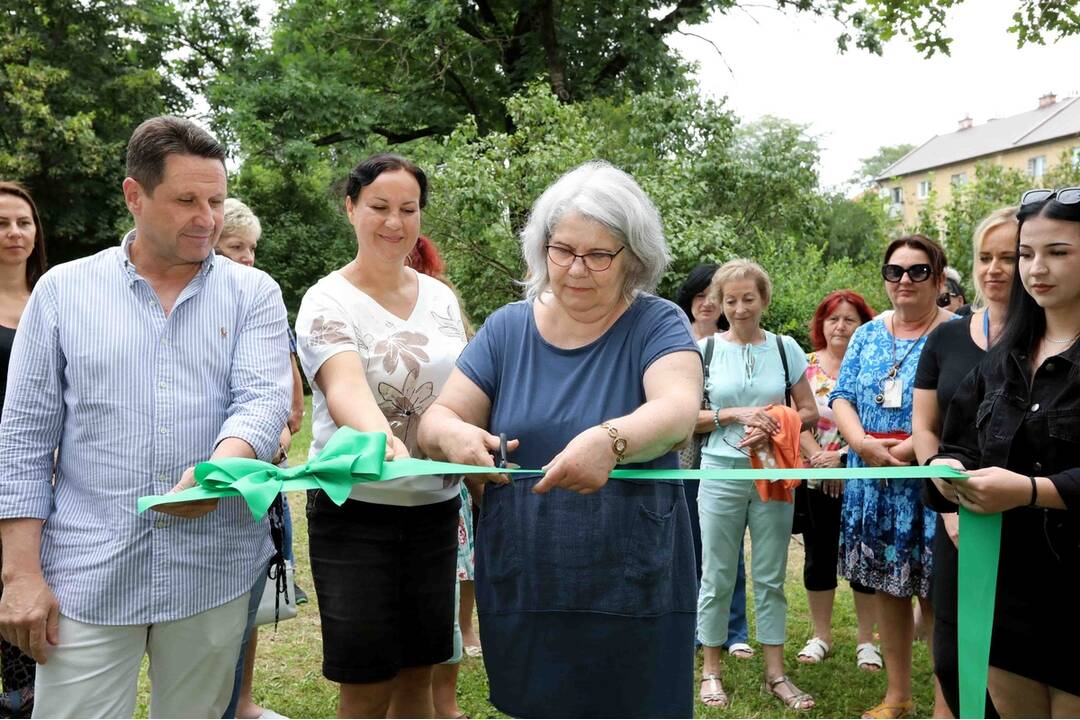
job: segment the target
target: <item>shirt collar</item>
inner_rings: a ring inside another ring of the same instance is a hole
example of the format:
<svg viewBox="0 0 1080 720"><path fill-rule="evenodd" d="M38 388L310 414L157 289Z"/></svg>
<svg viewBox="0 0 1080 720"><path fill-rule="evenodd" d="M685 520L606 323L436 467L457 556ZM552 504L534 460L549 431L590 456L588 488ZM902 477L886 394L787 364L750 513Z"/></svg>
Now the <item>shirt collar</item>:
<svg viewBox="0 0 1080 720"><path fill-rule="evenodd" d="M1063 352L1046 359L1048 360L1053 359L1067 362L1073 365L1080 365L1080 339ZM1020 368L1021 367L1027 370L1030 357L1030 352L1014 348L1008 352Z"/></svg>
<svg viewBox="0 0 1080 720"><path fill-rule="evenodd" d="M124 235L121 241L119 258L126 275L130 285L140 278L133 262L130 257L130 248L135 238L136 230L132 229ZM207 258L202 262L198 275L203 276L209 273L213 267L216 255L216 251L211 251Z"/></svg>

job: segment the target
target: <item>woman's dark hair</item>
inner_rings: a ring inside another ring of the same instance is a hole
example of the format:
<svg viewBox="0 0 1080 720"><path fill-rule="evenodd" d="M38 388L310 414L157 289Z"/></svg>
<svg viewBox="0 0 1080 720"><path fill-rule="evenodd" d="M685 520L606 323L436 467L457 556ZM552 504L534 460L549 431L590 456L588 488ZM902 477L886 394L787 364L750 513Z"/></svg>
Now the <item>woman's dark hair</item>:
<svg viewBox="0 0 1080 720"><path fill-rule="evenodd" d="M355 204L363 188L371 184L382 172L404 170L410 173L416 180L420 189L420 195L419 204L421 209L426 206L428 187L426 174L415 163L400 155L388 153L380 153L369 157L359 163L349 174L346 185L345 193Z"/></svg>
<svg viewBox="0 0 1080 720"><path fill-rule="evenodd" d="M1007 370L1006 365L1011 362L1009 358L1010 351L1015 350L1025 354L1032 352L1035 345L1042 337L1046 328L1045 312L1023 286L1022 276L1019 269L1014 273L1006 322L1000 340L996 342L992 350L996 355L1003 371ZM1025 222L1036 217L1080 223L1080 206L1075 204L1063 205L1052 198L1041 202L1022 205L1017 213L1018 231L1018 250L1020 237Z"/></svg>
<svg viewBox="0 0 1080 720"><path fill-rule="evenodd" d="M47 268L44 230L37 207L28 191L21 185L14 182L0 181L0 194L8 194L22 199L29 205L35 226L35 235L33 248L26 262L26 278L27 286L32 289L39 278L43 275Z"/></svg>
<svg viewBox="0 0 1080 720"><path fill-rule="evenodd" d="M699 264L691 270L675 294L674 301L683 311L692 324L695 320L692 310L693 299L708 288L715 272L719 266L715 263ZM725 331L729 328L729 324L725 316L721 313L718 319L718 328Z"/></svg>
<svg viewBox="0 0 1080 720"><path fill-rule="evenodd" d="M892 254L899 248L904 246L923 251L928 256L933 278L938 281L943 275L947 262L945 252L937 242L923 234L914 234L897 238L891 241L885 250L883 263L887 264Z"/></svg>

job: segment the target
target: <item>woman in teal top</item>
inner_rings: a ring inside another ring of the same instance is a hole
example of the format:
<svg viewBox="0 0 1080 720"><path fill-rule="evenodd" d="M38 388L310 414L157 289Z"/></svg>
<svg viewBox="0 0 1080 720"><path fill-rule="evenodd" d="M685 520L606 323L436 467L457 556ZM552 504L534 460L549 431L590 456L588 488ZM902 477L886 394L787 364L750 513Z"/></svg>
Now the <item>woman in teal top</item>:
<svg viewBox="0 0 1080 720"><path fill-rule="evenodd" d="M813 698L796 687L784 673L783 646L786 639L786 600L783 589L793 514L793 503L761 500L752 482L715 481L701 483L698 499L701 528L703 569L698 601L698 637L705 649L700 698L709 707L726 708L729 700L720 682L721 646L727 637L730 602L735 583L739 549L748 526L752 537L751 573L755 589L756 635L765 653L765 689L793 710L804 711L814 706ZM771 281L761 266L746 260L732 260L717 269L710 291L722 305L731 330L715 335L707 389L713 411L701 411L696 431L712 431L702 453L702 468L748 468L750 450L767 443L780 426L767 412L769 406L783 404L788 383L804 429L815 426L819 414L805 374L807 362L804 352L790 336L780 338L761 329L759 321L771 298Z"/></svg>

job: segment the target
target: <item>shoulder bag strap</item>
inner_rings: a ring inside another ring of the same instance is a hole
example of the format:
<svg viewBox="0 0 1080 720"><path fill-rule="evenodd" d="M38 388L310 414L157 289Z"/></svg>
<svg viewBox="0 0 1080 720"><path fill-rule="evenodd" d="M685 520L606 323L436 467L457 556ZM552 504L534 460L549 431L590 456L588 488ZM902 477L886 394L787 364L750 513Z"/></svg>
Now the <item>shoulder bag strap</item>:
<svg viewBox="0 0 1080 720"><path fill-rule="evenodd" d="M786 354L781 335L777 334L775 337L783 368L785 392L785 404L790 407L791 401L791 391L792 385L789 376L789 369Z"/></svg>
<svg viewBox="0 0 1080 720"><path fill-rule="evenodd" d="M709 409L710 405L708 395L708 382L711 362L713 355L715 343L715 335L711 335L707 340L704 357L704 366L703 370L704 374L702 409Z"/></svg>

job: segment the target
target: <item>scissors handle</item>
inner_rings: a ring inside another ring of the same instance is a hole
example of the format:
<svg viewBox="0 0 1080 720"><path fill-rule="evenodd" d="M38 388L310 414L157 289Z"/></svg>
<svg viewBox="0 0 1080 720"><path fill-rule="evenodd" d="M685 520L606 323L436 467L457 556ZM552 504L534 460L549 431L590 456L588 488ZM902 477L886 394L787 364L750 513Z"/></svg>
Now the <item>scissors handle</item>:
<svg viewBox="0 0 1080 720"><path fill-rule="evenodd" d="M499 434L500 445L498 453L495 459L496 463L496 467L503 468L507 468L509 461L508 457L507 438L505 432Z"/></svg>

